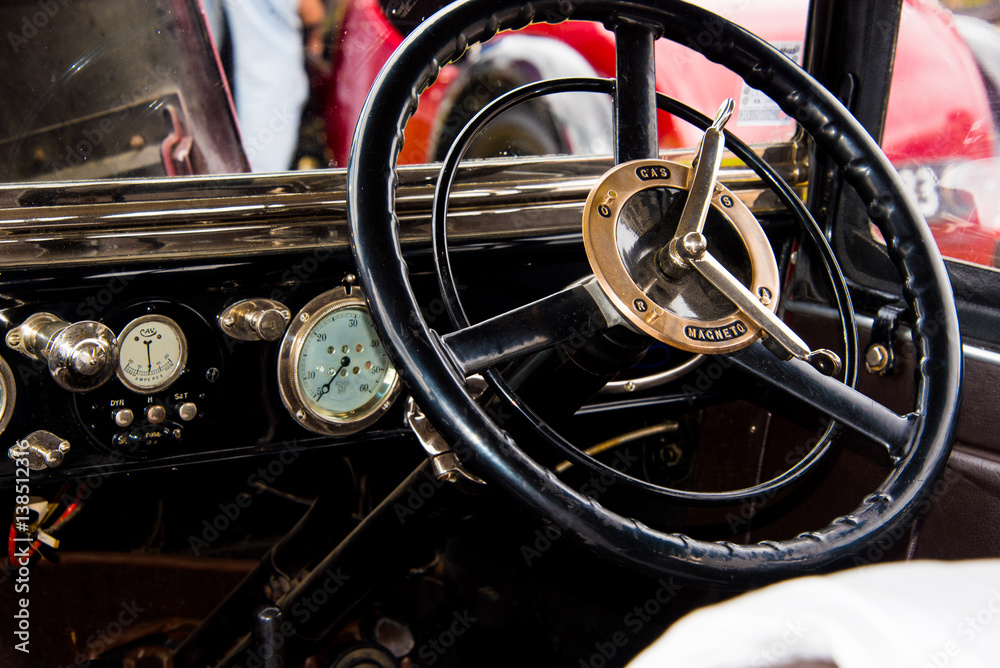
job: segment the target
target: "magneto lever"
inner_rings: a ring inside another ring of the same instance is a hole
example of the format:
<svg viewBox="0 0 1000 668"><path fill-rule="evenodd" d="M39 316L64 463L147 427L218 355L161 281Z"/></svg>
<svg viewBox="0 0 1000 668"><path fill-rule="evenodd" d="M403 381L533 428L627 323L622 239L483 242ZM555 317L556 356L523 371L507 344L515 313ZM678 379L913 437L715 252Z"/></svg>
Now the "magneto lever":
<svg viewBox="0 0 1000 668"><path fill-rule="evenodd" d="M693 232L686 235L679 246L681 256L698 272L738 308L740 312L761 328L763 344L779 358L787 360L793 357L805 360L826 376L836 376L841 371L841 359L833 352L826 349L813 350L778 317L763 305L762 301L751 292L726 269L708 250L705 238L701 233Z"/></svg>

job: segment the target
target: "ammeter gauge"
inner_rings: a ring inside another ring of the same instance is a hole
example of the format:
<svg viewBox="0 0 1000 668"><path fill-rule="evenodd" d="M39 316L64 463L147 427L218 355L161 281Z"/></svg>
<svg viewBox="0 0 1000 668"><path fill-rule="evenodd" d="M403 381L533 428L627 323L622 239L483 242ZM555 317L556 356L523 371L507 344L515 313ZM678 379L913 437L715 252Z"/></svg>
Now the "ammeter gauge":
<svg viewBox="0 0 1000 668"><path fill-rule="evenodd" d="M126 325L118 337L119 359L118 377L125 386L138 393L149 394L165 389L177 379L185 367L188 352L185 334L173 319L157 314L148 314L135 319Z"/></svg>
<svg viewBox="0 0 1000 668"><path fill-rule="evenodd" d="M399 389L398 375L378 337L360 289L352 286L350 294L342 286L314 298L293 318L280 347L278 366L279 389L284 404L298 423L317 433L340 435L353 433L374 422L391 404Z"/></svg>

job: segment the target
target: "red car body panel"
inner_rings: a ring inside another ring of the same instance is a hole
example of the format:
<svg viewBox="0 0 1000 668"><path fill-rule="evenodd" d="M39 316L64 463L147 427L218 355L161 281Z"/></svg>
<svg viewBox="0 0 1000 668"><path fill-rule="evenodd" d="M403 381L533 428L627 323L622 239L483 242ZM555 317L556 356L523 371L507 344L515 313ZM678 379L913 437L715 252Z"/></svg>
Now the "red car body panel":
<svg viewBox="0 0 1000 668"><path fill-rule="evenodd" d="M995 155L994 141L995 129L989 102L981 76L970 51L950 24L948 14L926 2L907 3L898 42L892 89L890 95L883 149L894 164L925 163L952 160L971 160ZM933 82L932 90L923 82Z"/></svg>

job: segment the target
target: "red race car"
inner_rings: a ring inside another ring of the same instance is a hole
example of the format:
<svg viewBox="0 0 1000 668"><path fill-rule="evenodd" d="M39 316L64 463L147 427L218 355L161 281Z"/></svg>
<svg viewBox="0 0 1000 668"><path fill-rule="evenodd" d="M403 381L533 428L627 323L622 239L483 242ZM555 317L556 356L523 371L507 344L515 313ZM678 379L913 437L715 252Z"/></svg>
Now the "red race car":
<svg viewBox="0 0 1000 668"><path fill-rule="evenodd" d="M996 114L990 98L989 53L1000 51L1000 39L987 24L965 28L960 35L950 13L931 0L905 0L883 147L913 192L945 255L978 264L1000 266L1000 221L996 202L997 150ZM442 159L452 140L473 114L498 94L538 79L568 76L614 77L614 35L594 23L570 23L536 26L515 36L501 35L443 70L436 83L423 93L417 113L407 127L401 162L425 162ZM368 90L385 61L408 33L440 5L434 0L352 0L339 4L331 73L322 89L328 144L335 165L345 165L353 132ZM611 101L583 93L548 96L507 112L469 150L472 157L563 152L587 154L610 152ZM728 128L749 143L760 144L788 139L796 129L775 104L731 73L674 42L657 41L657 89L709 114L728 96L736 100L736 112ZM795 61L803 61L807 2L703 0L699 3L761 35ZM695 146L701 134L699 130L664 115L659 122L660 144L663 149ZM712 39L712 25L705 25L705 31L691 39Z"/></svg>

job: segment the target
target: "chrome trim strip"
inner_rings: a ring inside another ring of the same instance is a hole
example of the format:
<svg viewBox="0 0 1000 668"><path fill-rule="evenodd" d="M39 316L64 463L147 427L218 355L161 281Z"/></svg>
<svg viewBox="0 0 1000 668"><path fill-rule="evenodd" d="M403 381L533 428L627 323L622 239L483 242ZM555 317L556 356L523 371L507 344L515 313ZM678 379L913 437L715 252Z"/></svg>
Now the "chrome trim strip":
<svg viewBox="0 0 1000 668"><path fill-rule="evenodd" d="M277 252L347 249L349 245L346 216L346 170L323 171L79 182L0 185L0 269L104 263L121 265L129 262L244 257ZM449 235L456 240L488 241L580 232L583 204L595 180L612 165L608 157L567 157L469 161L462 168L450 202ZM439 165L401 166L397 205L404 244L430 245L430 206ZM723 181L760 214L778 210L752 172L742 167L723 169ZM785 178L794 179L805 173L788 156L795 156L794 145L777 145L764 151L776 159L776 168ZM673 159L690 159L691 152L671 152Z"/></svg>

